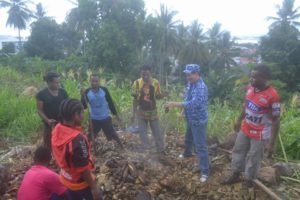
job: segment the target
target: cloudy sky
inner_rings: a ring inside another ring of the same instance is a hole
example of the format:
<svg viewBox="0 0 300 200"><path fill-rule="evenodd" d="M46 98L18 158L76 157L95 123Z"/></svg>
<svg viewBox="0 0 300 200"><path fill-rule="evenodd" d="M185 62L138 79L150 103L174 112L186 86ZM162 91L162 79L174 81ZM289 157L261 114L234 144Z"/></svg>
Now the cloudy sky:
<svg viewBox="0 0 300 200"><path fill-rule="evenodd" d="M258 36L267 33L269 22L266 20L267 16L274 16L276 12L275 4L281 4L281 0L145 0L146 6L148 13L155 13L155 11L159 9L161 3L166 4L171 9L178 11L177 20L182 20L186 25L197 18L207 29L216 21L222 23L224 29L231 31L234 36ZM53 17L60 23L64 20L67 13L74 5L67 0L33 0L34 3L42 2L47 11L48 15ZM5 26L7 17L6 12L8 10L0 9L0 35L17 35L17 31ZM30 31L28 30L21 33L24 35L29 35ZM296 6L300 6L300 0L296 0Z"/></svg>

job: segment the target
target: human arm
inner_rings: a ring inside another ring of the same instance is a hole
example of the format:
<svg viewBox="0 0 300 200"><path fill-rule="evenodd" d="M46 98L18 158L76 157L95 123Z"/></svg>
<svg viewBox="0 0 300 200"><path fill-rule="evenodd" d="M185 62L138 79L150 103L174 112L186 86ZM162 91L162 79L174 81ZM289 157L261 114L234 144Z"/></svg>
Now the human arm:
<svg viewBox="0 0 300 200"><path fill-rule="evenodd" d="M167 102L166 107L171 108L184 108L186 109L200 107L204 104L207 104L208 99L208 95L207 88L205 87L198 87L194 89L193 94L191 99L183 101L184 102Z"/></svg>
<svg viewBox="0 0 300 200"><path fill-rule="evenodd" d="M92 196L93 194L93 199L95 200L99 200L103 199L101 197L101 192L97 186L96 180L94 179L91 171L89 170L85 170L83 173L83 178L88 184L91 190Z"/></svg>
<svg viewBox="0 0 300 200"><path fill-rule="evenodd" d="M234 130L235 132L239 132L240 131L242 122L245 117L245 110L244 105L239 116L236 121L234 125Z"/></svg>
<svg viewBox="0 0 300 200"><path fill-rule="evenodd" d="M183 108L183 102L177 102L169 101L171 102L167 102L165 106L167 108Z"/></svg>
<svg viewBox="0 0 300 200"><path fill-rule="evenodd" d="M61 197L65 197L67 196L66 191L67 193L67 188L60 182L58 174L57 174L49 169L48 168L49 172L46 174L48 174L43 183L44 183L44 187L48 189L47 190L51 193L54 193Z"/></svg>
<svg viewBox="0 0 300 200"><path fill-rule="evenodd" d="M280 123L280 117L281 107L279 97L276 92L276 95L275 93L274 97L271 104L272 124L271 131L271 136L266 148L267 156L268 158L272 157L274 149L274 146L276 142L277 137L279 133Z"/></svg>
<svg viewBox="0 0 300 200"><path fill-rule="evenodd" d="M82 177L88 184L91 189L94 199L96 200L100 199L101 195L100 190L98 190L96 182L93 177L91 170L92 166L89 153L90 155L89 145L86 139L82 135L78 135L77 137L73 139L72 143L73 153L73 157L72 161L74 166L78 171L82 173Z"/></svg>
<svg viewBox="0 0 300 200"><path fill-rule="evenodd" d="M272 157L274 149L275 144L278 136L280 125L280 117L275 117L274 116L272 125L271 130L271 137L268 144L267 145L266 149L267 157L270 158Z"/></svg>
<svg viewBox="0 0 300 200"><path fill-rule="evenodd" d="M116 108L112 98L110 94L110 93L107 88L103 87L102 88L105 92L106 95L105 96L106 100L108 103L109 108L112 114L118 117L117 109Z"/></svg>
<svg viewBox="0 0 300 200"><path fill-rule="evenodd" d="M159 100L164 98L168 96L170 94L167 92L162 92L161 90L160 83L157 81L155 85L154 84L155 90L155 95L156 99L158 99Z"/></svg>
<svg viewBox="0 0 300 200"><path fill-rule="evenodd" d="M83 88L80 90L81 98L81 102L83 105L84 109L87 109L88 107L88 102L87 93L89 90L88 88L87 90Z"/></svg>

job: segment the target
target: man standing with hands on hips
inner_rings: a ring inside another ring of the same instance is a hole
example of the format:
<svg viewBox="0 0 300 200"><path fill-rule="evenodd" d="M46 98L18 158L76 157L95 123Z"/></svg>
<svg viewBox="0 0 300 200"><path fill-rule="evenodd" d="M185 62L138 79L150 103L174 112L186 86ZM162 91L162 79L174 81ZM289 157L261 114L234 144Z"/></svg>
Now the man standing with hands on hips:
<svg viewBox="0 0 300 200"><path fill-rule="evenodd" d="M184 108L184 112L186 117L187 125L187 131L185 137L185 149L182 155L184 158L192 156L193 145L195 145L196 150L201 174L200 182L203 183L207 181L210 172L209 167L209 161L208 150L206 142L206 133L208 118L208 90L206 85L200 75L200 66L196 64L187 64L184 71L186 75L188 82L185 97L183 102L169 102L166 104L166 108Z"/></svg>

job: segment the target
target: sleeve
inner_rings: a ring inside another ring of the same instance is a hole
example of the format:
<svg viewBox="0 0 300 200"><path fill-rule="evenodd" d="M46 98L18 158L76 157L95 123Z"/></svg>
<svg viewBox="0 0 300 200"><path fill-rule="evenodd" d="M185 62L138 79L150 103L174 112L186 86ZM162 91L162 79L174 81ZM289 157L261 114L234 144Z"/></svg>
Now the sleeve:
<svg viewBox="0 0 300 200"><path fill-rule="evenodd" d="M106 99L108 103L108 105L112 114L115 115L117 115L117 111L115 105L111 96L108 90L108 89L103 87L102 89L104 90L106 95L105 96Z"/></svg>
<svg viewBox="0 0 300 200"><path fill-rule="evenodd" d="M160 98L162 96L160 84L157 80L157 82L155 86L155 94L156 98Z"/></svg>
<svg viewBox="0 0 300 200"><path fill-rule="evenodd" d="M188 101L184 101L183 103L183 107L186 109L192 108L199 107L205 103L206 104L208 100L208 95L207 88L196 88L195 94L192 98L192 99Z"/></svg>
<svg viewBox="0 0 300 200"><path fill-rule="evenodd" d="M274 117L280 117L281 109L280 98L277 92L276 91L273 95L273 96L270 101L270 105L273 118Z"/></svg>
<svg viewBox="0 0 300 200"><path fill-rule="evenodd" d="M90 158L89 151L89 145L82 135L78 135L75 139L72 140L73 155L73 159L72 160L73 164L76 168L80 168L88 166L89 162L89 156Z"/></svg>
<svg viewBox="0 0 300 200"><path fill-rule="evenodd" d="M138 80L137 80L135 81L134 82L132 86L131 93L131 94L134 98L135 97L137 96L137 92L138 88L137 89L138 85L137 87L138 83Z"/></svg>
<svg viewBox="0 0 300 200"><path fill-rule="evenodd" d="M65 98L67 99L69 97L67 91L63 89L62 90L64 97Z"/></svg>
<svg viewBox="0 0 300 200"><path fill-rule="evenodd" d="M83 105L85 110L86 108L87 110L88 106L87 103L88 105L88 96L87 95L89 91L89 89L88 89L83 93L85 94L81 96L81 102Z"/></svg>
<svg viewBox="0 0 300 200"><path fill-rule="evenodd" d="M67 189L63 186L59 179L58 175L55 172L51 171L50 172L48 176L45 180L45 186L51 193L55 193L59 195L60 196L61 196L65 193Z"/></svg>
<svg viewBox="0 0 300 200"><path fill-rule="evenodd" d="M36 94L36 99L39 101L43 101L44 103L44 96L43 91L41 91Z"/></svg>

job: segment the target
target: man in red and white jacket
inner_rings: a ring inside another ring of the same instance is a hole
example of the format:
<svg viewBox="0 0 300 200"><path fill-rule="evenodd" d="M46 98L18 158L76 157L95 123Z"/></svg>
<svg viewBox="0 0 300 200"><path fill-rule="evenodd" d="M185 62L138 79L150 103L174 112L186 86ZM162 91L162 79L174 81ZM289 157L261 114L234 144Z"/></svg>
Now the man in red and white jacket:
<svg viewBox="0 0 300 200"><path fill-rule="evenodd" d="M279 131L280 119L280 99L276 90L268 84L268 81L271 77L270 69L265 65L261 64L252 69L250 79L250 85L248 86L242 113L235 126L235 130L239 132L233 149L232 158L232 174L224 179L222 184L230 184L236 182L241 172L245 171L245 185L248 187L252 187L253 181L256 177L265 151L268 157L271 157L273 152L275 142Z"/></svg>

